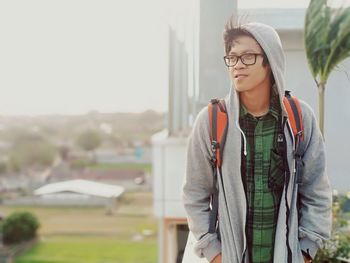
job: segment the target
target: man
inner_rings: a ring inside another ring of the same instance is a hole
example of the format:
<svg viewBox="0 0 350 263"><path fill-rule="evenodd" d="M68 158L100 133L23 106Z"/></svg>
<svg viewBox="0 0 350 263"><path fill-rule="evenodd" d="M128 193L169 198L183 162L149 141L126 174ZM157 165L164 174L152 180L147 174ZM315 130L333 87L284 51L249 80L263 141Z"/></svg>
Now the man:
<svg viewBox="0 0 350 263"><path fill-rule="evenodd" d="M218 176L219 206L218 219L219 233L209 233L210 197L213 191L213 172L209 161L212 154L207 106L197 116L188 144L186 178L183 188L183 201L188 217L189 227L196 239L195 252L199 257L205 257L209 262L220 263L270 263L293 263L312 262L318 249L322 247L324 241L330 238L331 224L331 189L325 170L325 156L324 141L317 124L312 109L304 102L300 101L304 128L304 138L300 141L299 148L303 163L300 180L296 178L294 149L295 141L283 101L285 85L284 80L285 58L280 39L276 31L269 26L258 23L249 23L236 27L230 20L224 30L225 54L225 61L233 86L225 100L228 116L228 131L223 156L221 176ZM283 142L283 151L277 145L277 139Z"/></svg>

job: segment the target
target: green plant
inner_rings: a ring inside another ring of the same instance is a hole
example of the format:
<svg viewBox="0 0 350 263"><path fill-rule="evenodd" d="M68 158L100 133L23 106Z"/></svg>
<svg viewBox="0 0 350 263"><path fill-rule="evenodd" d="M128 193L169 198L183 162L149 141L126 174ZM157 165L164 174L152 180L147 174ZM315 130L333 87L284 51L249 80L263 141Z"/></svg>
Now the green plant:
<svg viewBox="0 0 350 263"><path fill-rule="evenodd" d="M35 237L40 224L36 216L31 213L27 212L15 212L6 217L2 225L3 241L6 244L13 244L18 243L29 240Z"/></svg>
<svg viewBox="0 0 350 263"><path fill-rule="evenodd" d="M333 223L331 239L327 241L324 248L319 250L316 257L314 261L316 263L339 263L338 257L346 258L350 258L350 233L344 230L348 224L348 223L343 214L341 208L341 202L337 201L334 201L332 209L333 211ZM339 201L344 201L340 196Z"/></svg>

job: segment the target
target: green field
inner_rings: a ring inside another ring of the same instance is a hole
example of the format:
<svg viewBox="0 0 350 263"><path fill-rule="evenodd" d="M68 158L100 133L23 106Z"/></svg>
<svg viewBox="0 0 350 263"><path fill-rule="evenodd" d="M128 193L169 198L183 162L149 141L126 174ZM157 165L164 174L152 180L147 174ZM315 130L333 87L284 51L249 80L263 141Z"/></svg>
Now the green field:
<svg viewBox="0 0 350 263"><path fill-rule="evenodd" d="M6 215L14 211L29 211L33 213L38 217L41 224L39 231L39 242L32 249L16 259L15 263L107 263L111 262L132 263L152 263L157 262L157 220L151 215L152 207L152 195L148 192L141 193L126 193L121 204L116 212L112 215L107 215L105 208L68 208L16 207L0 206L0 212Z"/></svg>
<svg viewBox="0 0 350 263"><path fill-rule="evenodd" d="M18 258L14 263L49 263L53 262L68 263L78 263L82 262L91 263L113 263L117 262L126 263L152 263L156 262L156 240L150 240L139 242L125 241L121 241L115 238L99 236L88 236L84 237L72 236L56 236L52 237L46 238L26 254Z"/></svg>

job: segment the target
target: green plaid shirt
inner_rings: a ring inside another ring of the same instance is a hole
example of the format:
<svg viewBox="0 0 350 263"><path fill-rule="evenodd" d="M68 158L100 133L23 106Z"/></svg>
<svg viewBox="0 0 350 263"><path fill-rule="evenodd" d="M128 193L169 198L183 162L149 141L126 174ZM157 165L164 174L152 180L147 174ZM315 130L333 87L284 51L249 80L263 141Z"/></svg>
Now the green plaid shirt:
<svg viewBox="0 0 350 263"><path fill-rule="evenodd" d="M252 263L268 263L273 262L274 243L278 212L284 184L284 177L283 158L278 154L277 147L277 134L279 130L279 118L281 113L281 109L278 94L274 87L271 93L270 105L269 112L264 116L257 118L251 115L241 103L240 110L240 125L246 136L247 142L247 156L242 155L242 179L246 195L247 203L247 210L246 231L249 260Z"/></svg>

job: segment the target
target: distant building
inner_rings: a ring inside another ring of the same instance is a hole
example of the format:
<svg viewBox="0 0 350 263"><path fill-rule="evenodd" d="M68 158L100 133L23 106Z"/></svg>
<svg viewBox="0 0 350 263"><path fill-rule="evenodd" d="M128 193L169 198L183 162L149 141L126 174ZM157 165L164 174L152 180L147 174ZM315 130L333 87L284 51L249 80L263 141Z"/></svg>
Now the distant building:
<svg viewBox="0 0 350 263"><path fill-rule="evenodd" d="M19 190L20 189L24 190L28 189L32 189L43 183L44 179L41 178L42 173L38 173L37 176L29 176L28 174L20 173L9 172L4 174L0 176L0 192L15 192Z"/></svg>
<svg viewBox="0 0 350 263"><path fill-rule="evenodd" d="M115 207L117 200L124 192L124 188L120 186L104 184L86 180L71 180L67 181L59 182L55 183L51 183L43 186L34 191L34 195L40 197L38 203L50 205L59 205L72 206L77 205L81 206L102 205L106 205L111 208Z"/></svg>
<svg viewBox="0 0 350 263"><path fill-rule="evenodd" d="M47 182L58 182L66 180L78 179L87 180L91 180L97 182L114 185L118 185L123 187L127 190L151 190L151 185L149 175L142 169L115 168L115 169L110 168L106 169L73 169L69 168L66 164L63 163L58 166L53 168Z"/></svg>
<svg viewBox="0 0 350 263"><path fill-rule="evenodd" d="M114 149L97 149L95 152L95 156L97 163L111 164L126 163L151 163L151 151L150 147L141 145L135 145L134 147L130 148L123 148L123 153L118 153L118 151Z"/></svg>
<svg viewBox="0 0 350 263"><path fill-rule="evenodd" d="M47 184L39 188L34 191L34 196L17 196L3 200L3 204L8 205L25 205L72 206L104 206L110 210L116 208L118 199L125 191L123 187L115 185L104 184L86 180L69 180L60 182Z"/></svg>

